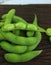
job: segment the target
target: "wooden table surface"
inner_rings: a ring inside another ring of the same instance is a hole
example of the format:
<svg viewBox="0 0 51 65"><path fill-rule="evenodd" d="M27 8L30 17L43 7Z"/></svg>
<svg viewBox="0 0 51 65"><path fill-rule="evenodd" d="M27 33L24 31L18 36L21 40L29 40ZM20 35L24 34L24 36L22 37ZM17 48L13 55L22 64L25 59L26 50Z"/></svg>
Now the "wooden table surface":
<svg viewBox="0 0 51 65"><path fill-rule="evenodd" d="M24 19L31 23L33 20L34 14L36 14L38 18L38 22L39 26L41 26L46 29L49 27L51 27L51 5L23 5L25 6L21 5L0 5L0 19L2 15L6 13L11 9L13 8L16 9L16 15L23 17ZM51 65L51 44L48 39L48 36L44 33L42 33L42 40L36 49L42 49L43 50L42 54L41 54L37 57L36 58L31 60L31 61L23 63L10 63L6 62L4 58L3 59L3 55L7 52L3 51L4 50L0 48L0 65Z"/></svg>

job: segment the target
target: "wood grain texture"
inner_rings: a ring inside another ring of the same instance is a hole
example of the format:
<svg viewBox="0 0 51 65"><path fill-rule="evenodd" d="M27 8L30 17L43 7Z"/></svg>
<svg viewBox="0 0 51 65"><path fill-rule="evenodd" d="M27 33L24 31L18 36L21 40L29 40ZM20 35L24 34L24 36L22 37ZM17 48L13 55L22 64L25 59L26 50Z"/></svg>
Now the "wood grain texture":
<svg viewBox="0 0 51 65"><path fill-rule="evenodd" d="M32 23L34 15L35 14L36 14L38 18L38 22L39 26L41 26L46 29L49 27L51 27L51 5L23 5L25 6L21 5L0 5L0 19L2 15L6 13L11 9L13 8L16 9L16 15L23 17L26 21L27 19L27 22ZM6 52L1 49L0 50L0 65L51 65L51 44L48 39L48 35L47 37L46 34L42 33L42 40L36 49L42 49L43 50L42 54L41 54L37 57L36 58L31 60L31 61L23 63L10 63L6 62L4 58L3 57L3 56Z"/></svg>

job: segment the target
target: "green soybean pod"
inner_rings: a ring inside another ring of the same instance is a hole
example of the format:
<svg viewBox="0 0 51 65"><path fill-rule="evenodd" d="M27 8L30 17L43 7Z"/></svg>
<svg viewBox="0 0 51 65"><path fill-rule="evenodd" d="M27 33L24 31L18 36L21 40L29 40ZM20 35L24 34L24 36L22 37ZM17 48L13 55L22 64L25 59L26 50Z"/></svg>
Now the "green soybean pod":
<svg viewBox="0 0 51 65"><path fill-rule="evenodd" d="M12 63L21 62L26 62L31 60L40 54L41 54L42 50L37 50L39 51L33 51L27 52L23 54L19 54L9 53L5 54L4 57L8 62L14 62Z"/></svg>
<svg viewBox="0 0 51 65"><path fill-rule="evenodd" d="M14 29L14 25L13 24L8 24L6 25L2 29L6 31L8 30L8 31L12 29ZM17 29L18 28L19 29L19 26L21 30L23 28L24 29L24 27L27 27L25 26L26 24L20 22L16 24L15 24L15 28ZM31 24L30 25L32 25L33 27L29 29L29 28L25 30L33 30L34 29L36 30L36 27ZM19 24L19 25L18 25ZM29 25L29 24L28 24ZM20 27L21 26L21 27Z"/></svg>
<svg viewBox="0 0 51 65"><path fill-rule="evenodd" d="M40 42L42 37L40 32L38 30L36 33L36 41L33 45L29 46L28 45L28 50L26 51L31 51L37 47Z"/></svg>
<svg viewBox="0 0 51 65"><path fill-rule="evenodd" d="M1 35L2 34L4 38L5 39L13 43L14 44L27 45L33 45L36 41L36 37L29 37L25 38L27 37L17 36L10 32L4 32L0 31Z"/></svg>
<svg viewBox="0 0 51 65"><path fill-rule="evenodd" d="M25 46L13 45L10 43L4 41L0 43L1 48L9 52L18 53L23 53L27 50L27 46Z"/></svg>
<svg viewBox="0 0 51 65"><path fill-rule="evenodd" d="M51 36L51 28L49 28L46 30L46 34L49 36Z"/></svg>
<svg viewBox="0 0 51 65"><path fill-rule="evenodd" d="M9 24L5 25L2 29L1 27L2 31L6 31L19 30L26 30L35 31L33 30L37 31L36 25L35 27L33 24L26 24L22 22L19 22L14 24ZM32 26L32 27L31 28L31 26Z"/></svg>

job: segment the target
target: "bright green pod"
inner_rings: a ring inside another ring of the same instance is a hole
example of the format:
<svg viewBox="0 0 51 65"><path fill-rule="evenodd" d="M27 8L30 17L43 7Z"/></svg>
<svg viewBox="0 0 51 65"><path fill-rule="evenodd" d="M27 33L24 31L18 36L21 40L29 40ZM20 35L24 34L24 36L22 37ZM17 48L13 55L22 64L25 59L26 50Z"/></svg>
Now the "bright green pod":
<svg viewBox="0 0 51 65"><path fill-rule="evenodd" d="M4 57L8 62L14 62L12 63L21 62L26 62L31 60L40 54L41 54L42 50L37 50L39 51L33 51L27 52L23 54L19 54L9 53L5 54Z"/></svg>
<svg viewBox="0 0 51 65"><path fill-rule="evenodd" d="M2 31L6 31L19 30L28 30L33 31L37 31L36 25L35 27L33 24L28 24L30 23L26 24L22 22L17 22L19 23L12 24L8 24L1 28Z"/></svg>
<svg viewBox="0 0 51 65"><path fill-rule="evenodd" d="M14 34L10 32L4 32L0 31L0 34L3 35L4 39L5 39L13 43L14 44L27 45L33 45L36 41L36 37L27 37L17 36Z"/></svg>
<svg viewBox="0 0 51 65"><path fill-rule="evenodd" d="M13 45L10 43L4 41L0 43L1 48L5 50L6 51L14 53L23 53L27 51L27 46L25 46Z"/></svg>

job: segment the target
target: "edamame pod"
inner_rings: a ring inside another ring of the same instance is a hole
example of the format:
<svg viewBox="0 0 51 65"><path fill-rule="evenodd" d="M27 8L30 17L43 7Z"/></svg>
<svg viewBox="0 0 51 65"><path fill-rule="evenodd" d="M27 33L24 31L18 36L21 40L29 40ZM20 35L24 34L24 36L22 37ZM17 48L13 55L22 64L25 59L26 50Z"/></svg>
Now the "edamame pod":
<svg viewBox="0 0 51 65"><path fill-rule="evenodd" d="M1 36L2 34L4 38L9 41L13 43L14 44L27 45L33 45L36 41L36 37L25 37L17 36L10 32L1 32L0 30ZM18 42L19 42L19 43L18 44Z"/></svg>
<svg viewBox="0 0 51 65"><path fill-rule="evenodd" d="M9 52L18 53L23 53L27 51L27 46L25 46L13 45L7 42L4 41L0 43L1 48Z"/></svg>
<svg viewBox="0 0 51 65"><path fill-rule="evenodd" d="M1 28L2 31L6 31L19 30L28 30L33 31L37 31L37 29L35 25L31 24L26 24L22 22L18 22L20 23L10 24L8 24Z"/></svg>
<svg viewBox="0 0 51 65"><path fill-rule="evenodd" d="M34 58L40 54L41 54L42 50L37 50L39 51L31 51L23 54L19 54L9 53L5 54L4 57L8 62L14 62L12 63L19 62L26 62Z"/></svg>

